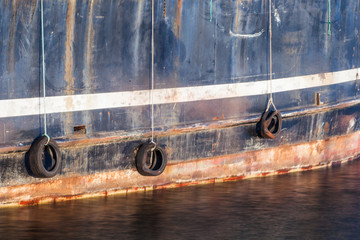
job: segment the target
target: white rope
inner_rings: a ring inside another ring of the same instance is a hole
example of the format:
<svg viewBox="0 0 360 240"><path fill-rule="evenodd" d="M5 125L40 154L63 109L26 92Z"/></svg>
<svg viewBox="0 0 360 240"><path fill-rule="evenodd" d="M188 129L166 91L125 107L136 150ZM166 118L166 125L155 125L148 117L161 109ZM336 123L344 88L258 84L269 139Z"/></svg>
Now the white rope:
<svg viewBox="0 0 360 240"><path fill-rule="evenodd" d="M328 36L331 36L331 0L328 0Z"/></svg>
<svg viewBox="0 0 360 240"><path fill-rule="evenodd" d="M266 110L267 112L272 104L274 108L276 110L277 110L275 105L273 101L273 94L272 83L273 78L272 63L272 0L269 0L269 80L270 88L269 95L269 99Z"/></svg>
<svg viewBox="0 0 360 240"><path fill-rule="evenodd" d="M153 101L154 83L154 48L155 50L154 43L154 0L152 0L152 17L151 40L151 90L150 94L151 108L151 143L154 143L155 145L152 151L151 150L151 154L156 147L156 143L154 141L154 106Z"/></svg>
<svg viewBox="0 0 360 240"><path fill-rule="evenodd" d="M41 38L42 56L42 74L43 92L43 96L44 114L44 136L46 136L48 140L46 144L45 145L49 144L50 138L47 133L47 123L46 104L46 85L45 81L46 77L45 74L46 70L45 61L44 39L44 13L43 0L41 0Z"/></svg>

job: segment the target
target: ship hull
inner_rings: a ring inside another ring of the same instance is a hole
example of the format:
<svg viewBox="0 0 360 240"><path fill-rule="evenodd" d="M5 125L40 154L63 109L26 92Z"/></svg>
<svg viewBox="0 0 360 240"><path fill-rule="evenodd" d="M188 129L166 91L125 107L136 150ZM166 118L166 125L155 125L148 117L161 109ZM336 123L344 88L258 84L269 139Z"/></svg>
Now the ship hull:
<svg viewBox="0 0 360 240"><path fill-rule="evenodd" d="M224 0L205 1L159 0L150 1L132 0L94 1L90 0L44 1L43 11L38 0L14 1L0 3L0 90L0 206L42 203L84 197L181 186L202 183L212 183L313 169L356 159L360 153L360 107L359 90L360 50L359 1L314 1L306 3L299 1L288 2L273 0L232 1ZM58 144L62 159L59 172L53 178L38 178L32 171L29 150L32 142L46 132ZM137 171L135 160L140 146L153 140L167 154L167 166L160 176L143 176ZM283 117L280 134L274 139L265 139L259 132L259 122L270 101ZM42 26L40 19L42 13L45 20ZM44 42L44 54L41 46Z"/></svg>
<svg viewBox="0 0 360 240"><path fill-rule="evenodd" d="M135 167L135 154L140 143L146 141L143 136L125 138L117 136L86 140L74 140L60 145L64 160L62 166L61 174L50 180L46 179L40 180L31 176L26 166L27 147L2 154L1 163L2 168L7 170L2 179L3 183L0 193L0 200L3 205L19 205L36 204L44 202L52 202L87 197L184 186L202 183L213 183L301 171L343 163L347 161L357 159L360 153L360 132L358 131L359 105L358 101L352 101L345 104L317 110L312 112L302 112L297 115L284 118L282 136L277 140L267 140L258 138L256 134L256 120L252 123L226 123L195 129L183 129L159 134L157 140L163 143L168 155L171 160L165 170L160 176L151 177L139 175ZM303 134L298 133L299 129L309 129L311 127L311 136L304 130ZM193 142L195 146L189 145L188 141ZM186 155L186 160L180 157ZM188 156L193 153L192 159ZM7 164L11 161L12 165Z"/></svg>

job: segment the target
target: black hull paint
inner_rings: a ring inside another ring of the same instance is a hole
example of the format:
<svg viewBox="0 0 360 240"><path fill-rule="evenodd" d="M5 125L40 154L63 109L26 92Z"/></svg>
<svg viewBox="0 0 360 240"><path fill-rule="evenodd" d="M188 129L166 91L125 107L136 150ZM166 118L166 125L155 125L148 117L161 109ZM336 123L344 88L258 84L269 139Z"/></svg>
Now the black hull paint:
<svg viewBox="0 0 360 240"><path fill-rule="evenodd" d="M105 107L98 109L87 102L80 110L75 110L78 104L65 97L115 93L131 93L135 91L151 89L151 31L154 27L154 89L160 91L207 86L215 86L209 93L209 99L192 101L185 93L165 99L167 103L155 104L154 109L155 141L167 151L169 164L173 164L306 143L359 132L359 96L360 1L330 0L330 8L328 1L294 1L272 0L272 57L270 62L269 45L269 1L261 0L241 1L215 0L211 1L173 0L155 0L155 19L153 25L151 19L151 1L139 0L79 1L50 1L44 0L45 37L46 97L59 97L66 109L48 114L47 133L59 142L63 156L63 163L58 178L135 169L135 153L140 144L151 140L151 105L147 103L118 107L106 107L107 97L101 100ZM9 115L13 107L21 107L26 112L28 107L21 100L42 100L41 69L40 0L18 1L0 1L0 105ZM0 116L0 187L19 186L43 181L31 176L26 153L31 142L44 133L43 116L40 109L39 113ZM269 63L272 62L272 77L275 81L288 78L283 84L285 88L297 84L299 80L310 85L290 90L282 90L280 85L273 95L276 106L284 115L283 128L279 137L274 140L267 140L257 137L256 123L265 109L269 98L270 88L259 94L253 85L262 81L269 85ZM235 88L237 83L248 83L247 88L255 94L242 93L235 97L216 97L216 88L221 85ZM48 112L59 106L47 105ZM312 79L320 83L316 86L311 85ZM136 102L138 96L134 95L130 101ZM342 81L338 76L348 78Z"/></svg>

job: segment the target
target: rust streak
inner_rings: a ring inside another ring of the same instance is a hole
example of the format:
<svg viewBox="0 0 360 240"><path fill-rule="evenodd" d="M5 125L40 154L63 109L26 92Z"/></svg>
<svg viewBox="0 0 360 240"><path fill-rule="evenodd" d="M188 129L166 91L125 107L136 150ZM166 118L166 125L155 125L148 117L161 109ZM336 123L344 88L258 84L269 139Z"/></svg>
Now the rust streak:
<svg viewBox="0 0 360 240"><path fill-rule="evenodd" d="M182 12L183 6L183 0L178 0L177 5L175 19L173 29L174 34L178 40L179 38L180 40L181 30ZM179 53L174 62L175 67L177 68L179 65L179 58L180 54ZM178 72L176 71L174 71L174 79L177 79L178 77Z"/></svg>
<svg viewBox="0 0 360 240"><path fill-rule="evenodd" d="M86 47L84 57L85 61L83 73L85 89L87 90L86 93L91 93L90 89L91 89L94 71L93 70L93 60L94 42L95 32L93 24L93 19L94 1L89 1L87 20L86 32L85 41Z"/></svg>
<svg viewBox="0 0 360 240"><path fill-rule="evenodd" d="M175 36L179 39L180 38L181 28L182 11L183 5L183 0L178 0L177 5L175 18L174 27L174 31L173 31Z"/></svg>
<svg viewBox="0 0 360 240"><path fill-rule="evenodd" d="M30 206L33 205L38 205L40 201L41 200L31 200L29 201L20 201L19 204L22 205Z"/></svg>
<svg viewBox="0 0 360 240"><path fill-rule="evenodd" d="M74 94L73 87L74 87L73 66L73 47L74 39L75 19L75 15L76 1L69 0L66 18L66 33L65 54L65 80L67 83L66 90L69 95L70 95Z"/></svg>
<svg viewBox="0 0 360 240"><path fill-rule="evenodd" d="M291 170L289 169L281 169L275 172L278 174L285 174L289 172Z"/></svg>
<svg viewBox="0 0 360 240"><path fill-rule="evenodd" d="M95 79L94 72L94 65L93 61L94 59L95 41L95 37L94 20L93 22L94 14L94 7L98 1L94 0L93 1L89 1L86 27L85 34L85 46L84 61L83 76L84 92L85 94L93 92L93 80ZM92 121L91 120L91 116L87 110L82 113L83 124L89 126L88 131L90 134L92 130L91 125Z"/></svg>
<svg viewBox="0 0 360 240"><path fill-rule="evenodd" d="M310 170L314 167L311 165L307 166L305 166L300 169L304 170Z"/></svg>
<svg viewBox="0 0 360 240"><path fill-rule="evenodd" d="M238 176L226 178L223 179L223 182L234 181L242 180L243 179L247 177L243 175L244 176Z"/></svg>
<svg viewBox="0 0 360 240"><path fill-rule="evenodd" d="M33 195L34 199L21 200L17 202L7 201L2 203L0 207L13 206L25 206L32 205L77 199L112 195L117 194L125 194L138 191L166 189L191 186L201 184L207 184L221 182L240 180L260 176L268 176L277 174L277 171L270 171L259 174L251 174L228 177L221 177L215 178L211 177L206 179L195 179L190 181L178 183L172 182L160 184L170 178L169 171L167 173L168 176L164 175L154 178L149 182L149 178L143 177L136 173L134 175L130 169L125 171L112 172L90 175L92 176L82 176L70 177L35 184L30 184L26 186L6 187L2 188L0 192L0 198L5 199L2 195L12 196L16 199L23 197L28 198L29 193ZM134 184L133 180L139 184L153 184L153 187L127 187L123 188L119 187L114 187L121 182L128 184ZM331 163L325 163L323 158L315 165L315 168L331 166ZM98 191L91 187L94 183L98 187L113 187L112 190ZM187 170L180 166L173 166L181 171L190 171L194 167L191 163L186 165ZM288 172L294 172L307 170L306 166L303 168L299 167ZM219 172L217 167L209 172L209 176ZM354 156L338 162L342 162L353 160L359 156ZM84 188L92 188L93 192L89 194L89 190L84 191ZM82 186L81 188L76 188L78 192L74 192L74 186ZM62 196L58 196L60 191L64 192ZM84 182L87 182L87 186L83 186ZM130 177L132 180L127 183ZM207 162L212 160L203 160Z"/></svg>
<svg viewBox="0 0 360 240"><path fill-rule="evenodd" d="M241 19L242 15L241 15L239 10L240 10L242 6L241 5L243 1L244 0L237 0L236 3L236 8L235 12L236 11L234 19L233 28L234 28L233 30L234 32L238 32L240 31L239 26L240 28Z"/></svg>
<svg viewBox="0 0 360 240"><path fill-rule="evenodd" d="M66 32L65 55L65 82L67 83L66 90L67 95L74 95L74 80L73 73L74 69L73 62L73 50L74 38L75 22L75 18L76 0L70 0L68 3L68 7L66 17ZM71 127L73 124L73 113L65 113L65 122L62 126L66 126L65 133L65 135L69 135L72 131ZM69 97L69 102L67 102L67 106L70 108L73 104Z"/></svg>

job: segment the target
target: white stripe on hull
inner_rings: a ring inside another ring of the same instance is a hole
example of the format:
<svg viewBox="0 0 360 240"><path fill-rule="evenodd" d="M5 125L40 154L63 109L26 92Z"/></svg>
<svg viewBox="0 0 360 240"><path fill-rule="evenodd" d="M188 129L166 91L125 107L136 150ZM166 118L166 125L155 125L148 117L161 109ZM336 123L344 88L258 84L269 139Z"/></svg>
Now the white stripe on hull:
<svg viewBox="0 0 360 240"><path fill-rule="evenodd" d="M267 94L269 91L269 80L253 82L212 85L191 87L160 89L155 89L153 93L153 98L154 104L182 103L187 102L250 96ZM117 92L108 93L87 94L64 96L46 97L47 113L59 113L91 110L117 108L128 107L141 106L150 104L150 90L143 90L139 91ZM273 79L273 93L282 92L309 88L326 86L336 84L355 81L359 69L351 69L349 70L287 78ZM22 99L0 100L0 118L43 114L43 102L42 98L22 98Z"/></svg>

